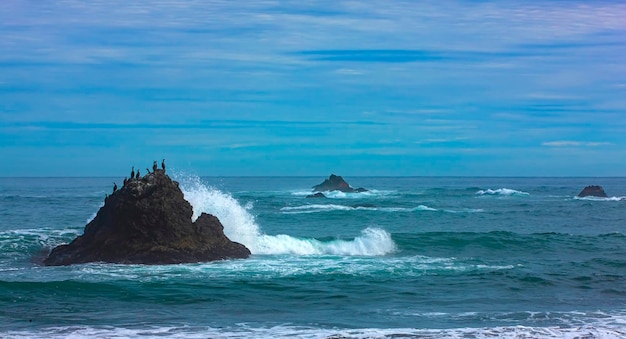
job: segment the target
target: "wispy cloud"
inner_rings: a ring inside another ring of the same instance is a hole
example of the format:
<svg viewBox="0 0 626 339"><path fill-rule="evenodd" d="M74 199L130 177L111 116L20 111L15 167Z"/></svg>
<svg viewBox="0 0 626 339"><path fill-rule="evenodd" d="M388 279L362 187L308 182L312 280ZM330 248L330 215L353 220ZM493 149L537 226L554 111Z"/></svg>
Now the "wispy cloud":
<svg viewBox="0 0 626 339"><path fill-rule="evenodd" d="M594 147L612 145L612 143L610 142L600 142L578 141L551 141L549 142L544 142L543 141L542 146L553 147Z"/></svg>
<svg viewBox="0 0 626 339"><path fill-rule="evenodd" d="M323 166L342 163L349 172L351 156L361 157L381 175L400 167L396 161L385 167L375 155L419 156L456 155L480 152L493 156L494 162L481 161L485 169L497 168L501 157L531 158L529 149L551 154L592 152L605 159L626 141L623 115L626 68L622 60L626 52L626 3L618 1L534 1L528 2L459 0L449 3L399 0L347 1L320 0L315 2L147 0L143 2L62 0L48 2L0 1L0 157L19 168L23 159L53 158L89 145L117 148L114 159L132 159L137 154L173 149L172 154L192 163L194 159L232 157L231 169L241 165L239 159L284 154L285 162L299 163L317 155ZM256 172L283 167L251 163ZM0 169L0 175L12 172L12 166ZM552 167L568 166L555 158ZM581 139L587 135L599 137L600 141ZM433 168L434 173L447 170L450 166ZM325 156L340 152L332 162ZM405 165L419 167L426 160Z"/></svg>

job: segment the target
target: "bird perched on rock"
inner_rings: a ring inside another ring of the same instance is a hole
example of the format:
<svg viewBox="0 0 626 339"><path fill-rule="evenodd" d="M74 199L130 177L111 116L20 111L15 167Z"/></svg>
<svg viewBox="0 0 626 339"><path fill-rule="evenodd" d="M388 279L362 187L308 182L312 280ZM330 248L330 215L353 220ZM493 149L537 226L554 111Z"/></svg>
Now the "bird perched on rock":
<svg viewBox="0 0 626 339"><path fill-rule="evenodd" d="M163 159L161 165L163 172L165 173L166 168L165 163L165 159Z"/></svg>
<svg viewBox="0 0 626 339"><path fill-rule="evenodd" d="M136 179L140 179L140 170L137 170L136 175L135 179L136 177Z"/></svg>
<svg viewBox="0 0 626 339"><path fill-rule="evenodd" d="M133 166L131 171L130 178L133 179L135 177L134 166Z"/></svg>
<svg viewBox="0 0 626 339"><path fill-rule="evenodd" d="M153 172L157 173L156 172L158 168L156 159L153 163Z"/></svg>
<svg viewBox="0 0 626 339"><path fill-rule="evenodd" d="M118 188L118 187L115 182L113 182L114 186L113 187L113 192L116 192Z"/></svg>

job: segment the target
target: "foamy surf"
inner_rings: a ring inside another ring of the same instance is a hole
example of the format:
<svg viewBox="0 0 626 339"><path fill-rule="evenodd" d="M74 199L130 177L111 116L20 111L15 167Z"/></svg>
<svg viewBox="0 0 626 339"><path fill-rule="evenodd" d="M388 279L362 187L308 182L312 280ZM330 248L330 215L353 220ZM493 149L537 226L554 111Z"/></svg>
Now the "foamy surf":
<svg viewBox="0 0 626 339"><path fill-rule="evenodd" d="M262 327L255 327L245 323L232 327L182 326L151 326L143 328L131 328L104 326L86 326L82 325L66 326L56 326L38 329L11 330L4 333L8 338L130 338L158 337L179 338L247 338L253 337L261 339L270 338L308 338L313 339L336 338L352 338L356 339L375 338L529 338L624 338L626 331L620 325L598 318L593 323L581 325L574 318L570 324L559 326L512 326L449 328L445 329L431 328L348 328L344 329L332 328L318 328L307 326L299 326L281 325ZM414 316L414 318L435 319L439 317L452 317L456 315L435 313Z"/></svg>
<svg viewBox="0 0 626 339"><path fill-rule="evenodd" d="M335 199L358 199L367 198L386 197L397 194L397 191L377 190L370 190L363 192L353 192L349 193L338 191L324 191L322 192L326 198ZM295 196L306 196L316 193L310 190L300 190L298 191L292 191L291 194Z"/></svg>
<svg viewBox="0 0 626 339"><path fill-rule="evenodd" d="M476 192L476 195L494 195L507 196L511 196L518 195L525 196L529 195L529 193L512 189L506 188L501 188L497 189L492 189L480 190Z"/></svg>
<svg viewBox="0 0 626 339"><path fill-rule="evenodd" d="M594 196L581 197L575 196L574 199L578 200L597 201L607 201L611 202L618 201L626 201L626 196L600 197L592 197Z"/></svg>
<svg viewBox="0 0 626 339"><path fill-rule="evenodd" d="M183 178L178 178L186 200L190 202L193 207L193 214L192 219L196 220L202 212L208 213L217 216L223 225L225 235L233 241L241 243L248 247L253 254L268 255L284 254L303 255L322 255L326 254L335 255L374 256L389 254L394 251L396 247L389 233L384 230L376 228L368 228L362 231L361 235L351 240L343 240L321 241L310 238L298 238L283 234L275 235L269 235L263 234L250 211L253 205L249 204L245 207L229 194L203 184L198 176L188 176Z"/></svg>
<svg viewBox="0 0 626 339"><path fill-rule="evenodd" d="M481 213L486 211L484 209L474 208L467 208L458 210L446 209L442 210L424 205L419 205L415 207L386 207L354 206L350 206L331 204L309 204L311 205L293 206L282 207L280 210L282 214L302 214L317 213L339 211L376 211L392 213L395 212L405 213L416 212L436 212L443 211L443 212L456 214L461 213Z"/></svg>
<svg viewBox="0 0 626 339"><path fill-rule="evenodd" d="M292 206L284 207L280 209L282 214L297 214L316 213L334 211L371 211L394 212L404 212L427 211L439 211L436 209L428 206L422 205L415 207L408 208L400 207L381 207L359 206L350 206L331 204L310 204L312 205Z"/></svg>

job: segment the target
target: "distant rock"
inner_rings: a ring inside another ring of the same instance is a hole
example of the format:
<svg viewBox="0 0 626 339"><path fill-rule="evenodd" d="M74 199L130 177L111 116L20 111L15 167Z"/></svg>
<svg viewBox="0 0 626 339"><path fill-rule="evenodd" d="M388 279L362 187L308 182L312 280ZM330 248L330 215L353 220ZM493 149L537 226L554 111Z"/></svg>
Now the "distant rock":
<svg viewBox="0 0 626 339"><path fill-rule="evenodd" d="M323 193L319 192L318 192L314 194L307 195L306 198L326 198L326 197Z"/></svg>
<svg viewBox="0 0 626 339"><path fill-rule="evenodd" d="M325 180L321 184L313 186L313 190L316 192L331 191L339 191L347 193L357 193L369 191L364 188L359 188L355 189L350 186L342 177L337 175L331 174L329 178Z"/></svg>
<svg viewBox="0 0 626 339"><path fill-rule="evenodd" d="M223 234L223 226L216 216L203 213L192 223L192 206L185 200L177 182L171 180L164 170L158 170L140 178L128 180L123 187L108 196L94 219L86 225L83 235L79 236L70 243L54 248L44 261L45 265L54 266L96 262L131 264L168 264L202 262L232 258L247 258L251 252L243 245L230 240Z"/></svg>
<svg viewBox="0 0 626 339"><path fill-rule="evenodd" d="M352 205L352 207L357 208L366 208L370 209L378 207L377 206L373 204L364 203L362 204L356 204Z"/></svg>
<svg viewBox="0 0 626 339"><path fill-rule="evenodd" d="M578 195L578 197L585 197L589 196L596 197L608 197L604 190L603 190L602 186L594 185L590 185L592 186L586 186Z"/></svg>

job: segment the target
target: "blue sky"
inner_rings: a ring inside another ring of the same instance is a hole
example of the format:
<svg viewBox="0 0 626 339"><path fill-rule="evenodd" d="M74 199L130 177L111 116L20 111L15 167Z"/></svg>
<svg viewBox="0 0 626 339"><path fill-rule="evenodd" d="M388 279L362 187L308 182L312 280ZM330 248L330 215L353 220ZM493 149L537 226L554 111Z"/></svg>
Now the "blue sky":
<svg viewBox="0 0 626 339"><path fill-rule="evenodd" d="M310 4L274 1L104 1L7 1L0 4L0 176L125 176L132 165L142 169L165 157L170 168L206 175L347 175L574 176L626 176L626 4L622 1L423 1L317 1Z"/></svg>

